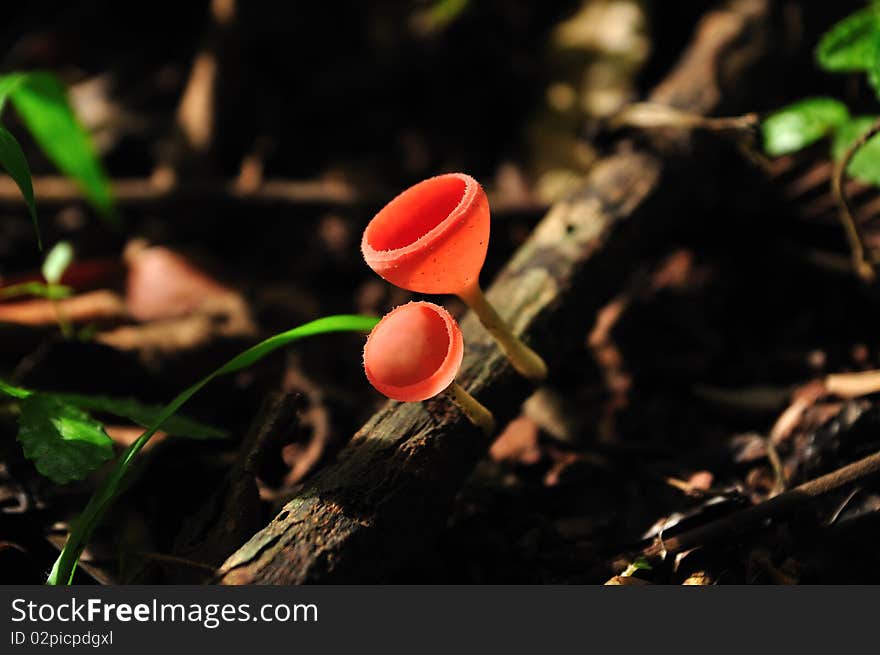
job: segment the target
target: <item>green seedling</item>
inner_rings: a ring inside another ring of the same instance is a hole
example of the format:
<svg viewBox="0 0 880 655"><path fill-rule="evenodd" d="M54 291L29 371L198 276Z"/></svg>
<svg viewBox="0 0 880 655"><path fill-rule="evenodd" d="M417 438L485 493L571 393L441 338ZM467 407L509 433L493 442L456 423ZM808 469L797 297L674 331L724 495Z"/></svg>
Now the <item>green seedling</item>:
<svg viewBox="0 0 880 655"><path fill-rule="evenodd" d="M625 108L609 121L609 127L701 129L730 135L750 157L758 159L756 135L761 138L764 154L774 157L791 154L827 138L831 144L830 153L835 165L831 182L832 190L840 208L840 218L852 255L854 271L866 281L873 281L876 276L874 268L880 263L880 252L867 248L860 226L853 218L843 181L847 174L873 185L880 185L880 116L852 116L844 103L830 97L811 97L798 101L762 117L755 113L734 117L706 117L683 113L673 108L652 103L636 103ZM869 84L880 100L880 3L875 1L836 24L821 39L816 49L816 58L820 68L832 73L865 73Z"/></svg>
<svg viewBox="0 0 880 655"><path fill-rule="evenodd" d="M651 571L652 567L649 561L645 557L640 555L631 563L627 567L618 577L630 577L640 570L644 570Z"/></svg>
<svg viewBox="0 0 880 655"><path fill-rule="evenodd" d="M48 254L42 267L42 273L50 291L59 287L64 273L73 259L73 250L71 245L67 242L62 241L57 244ZM62 334L66 338L70 338L73 334L72 326L65 316L57 297L50 293L47 297L53 305Z"/></svg>
<svg viewBox="0 0 880 655"><path fill-rule="evenodd" d="M0 299L7 299L22 296L30 296L43 298L52 302L61 331L65 338L73 337L73 329L63 312L58 300L66 298L72 295L72 289L60 283L63 276L73 259L73 248L68 242L59 242L46 256L41 271L46 283L34 281L14 285L0 289Z"/></svg>
<svg viewBox="0 0 880 655"><path fill-rule="evenodd" d="M832 182L832 189L840 207L840 217L851 251L854 269L866 282L875 280L875 267L880 261L880 254L867 247L860 226L853 218L843 181L846 174L880 187L880 139L875 138L880 130L880 116L851 116L847 107L837 99L823 97L800 100L771 114L761 122L764 151L773 157L793 153L826 138L830 143L830 154L835 166ZM821 38L816 50L816 58L820 67L831 73L864 73L869 84L880 100L880 4L874 2L852 14L835 25Z"/></svg>
<svg viewBox="0 0 880 655"><path fill-rule="evenodd" d="M48 585L71 584L78 559L94 530L114 501L125 487L137 455L159 429L163 427L192 396L217 377L244 369L281 347L306 337L337 332L355 332L368 333L378 323L378 318L353 315L336 315L318 319L269 338L243 352L209 375L182 392L163 408L137 440L124 451L109 474L94 493L79 518L71 524L71 532L47 580Z"/></svg>

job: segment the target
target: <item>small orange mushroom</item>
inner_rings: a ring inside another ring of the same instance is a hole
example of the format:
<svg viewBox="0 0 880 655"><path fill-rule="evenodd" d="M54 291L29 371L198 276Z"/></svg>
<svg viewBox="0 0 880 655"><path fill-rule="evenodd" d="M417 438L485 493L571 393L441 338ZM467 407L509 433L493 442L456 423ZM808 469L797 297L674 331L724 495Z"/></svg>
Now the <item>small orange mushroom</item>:
<svg viewBox="0 0 880 655"><path fill-rule="evenodd" d="M472 422L490 433L494 430L494 420L490 412L454 381L462 362L464 346L461 331L456 321L443 307L427 302L412 302L396 308L386 315L373 329L368 337L364 350L364 369L370 383L380 392L390 398L406 402L426 400L446 391Z"/></svg>
<svg viewBox="0 0 880 655"><path fill-rule="evenodd" d="M479 285L479 274L486 257L490 230L490 211L486 194L475 179L463 173L452 173L427 179L405 190L385 206L366 227L361 244L365 261L377 274L397 286L420 293L457 295L472 309L499 344L516 370L527 377L538 380L546 378L547 368L542 358L515 336L487 300Z"/></svg>

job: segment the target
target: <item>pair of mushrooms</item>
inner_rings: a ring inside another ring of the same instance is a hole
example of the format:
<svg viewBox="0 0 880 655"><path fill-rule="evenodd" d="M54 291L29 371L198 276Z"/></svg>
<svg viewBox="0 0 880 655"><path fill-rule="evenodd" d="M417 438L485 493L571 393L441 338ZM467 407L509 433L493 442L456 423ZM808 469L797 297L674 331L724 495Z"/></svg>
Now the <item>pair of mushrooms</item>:
<svg viewBox="0 0 880 655"><path fill-rule="evenodd" d="M420 293L457 295L473 310L507 356L514 368L529 379L540 380L547 376L547 368L541 357L515 336L487 301L479 285L479 275L487 253L490 228L489 204L485 193L476 180L466 174L452 173L428 179L404 191L385 206L366 227L362 241L362 251L366 262L378 275L399 287ZM388 313L371 331L364 348L364 367L368 379L377 390L390 398L401 401L423 401L444 392L448 393L469 419L488 433L495 431L492 414L454 381L461 365L464 351L463 337L456 321L444 308L429 302L411 302Z"/></svg>

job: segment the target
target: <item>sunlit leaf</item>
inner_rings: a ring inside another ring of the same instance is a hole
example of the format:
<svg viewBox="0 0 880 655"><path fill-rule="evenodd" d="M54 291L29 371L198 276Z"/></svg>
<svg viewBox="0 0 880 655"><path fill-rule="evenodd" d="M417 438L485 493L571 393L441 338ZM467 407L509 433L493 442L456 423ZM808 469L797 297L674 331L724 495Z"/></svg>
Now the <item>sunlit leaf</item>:
<svg viewBox="0 0 880 655"><path fill-rule="evenodd" d="M867 79L877 98L880 99L880 47L878 47L874 54L874 63L867 72Z"/></svg>
<svg viewBox="0 0 880 655"><path fill-rule="evenodd" d="M0 392L15 398L23 399L33 395L32 391L10 384L0 378Z"/></svg>
<svg viewBox="0 0 880 655"><path fill-rule="evenodd" d="M21 400L18 438L26 457L33 461L38 471L56 483L62 484L85 477L113 456L112 441L104 431L103 426L82 410L53 396L34 393Z"/></svg>
<svg viewBox="0 0 880 655"><path fill-rule="evenodd" d="M875 4L851 15L834 25L821 39L816 50L817 61L826 71L837 72L868 71L874 66L880 41L880 8Z"/></svg>
<svg viewBox="0 0 880 655"><path fill-rule="evenodd" d="M0 165L6 171L16 184L21 192L34 225L37 237L38 245L42 248L41 239L36 211L34 194L32 184L31 172L21 147L18 142L10 132L0 125Z"/></svg>
<svg viewBox="0 0 880 655"><path fill-rule="evenodd" d="M847 168L847 173L852 176L871 184L880 186L880 135L875 135L856 152ZM852 144L868 130L880 117L876 116L860 116L852 119L836 130L832 146L832 155L835 160L842 159Z"/></svg>
<svg viewBox="0 0 880 655"><path fill-rule="evenodd" d="M49 252L44 261L42 268L42 273L45 280L51 285L55 285L59 283L65 271L73 260L73 249L69 242L63 241L56 244Z"/></svg>
<svg viewBox="0 0 880 655"><path fill-rule="evenodd" d="M21 73L13 73L0 76L0 112L4 107L6 102L10 95L25 79L25 74Z"/></svg>
<svg viewBox="0 0 880 655"><path fill-rule="evenodd" d="M77 181L86 196L102 215L108 218L113 217L113 202L110 187L88 134L76 117L63 84L52 74L40 72L30 73L17 73L0 79L0 101L2 101L4 88L13 105L35 140L46 155L62 172Z"/></svg>
<svg viewBox="0 0 880 655"><path fill-rule="evenodd" d="M773 113L763 121L761 126L763 137L764 149L770 156L777 156L797 151L823 138L838 126L846 123L849 117L848 109L840 102L831 98L818 97L801 100Z"/></svg>

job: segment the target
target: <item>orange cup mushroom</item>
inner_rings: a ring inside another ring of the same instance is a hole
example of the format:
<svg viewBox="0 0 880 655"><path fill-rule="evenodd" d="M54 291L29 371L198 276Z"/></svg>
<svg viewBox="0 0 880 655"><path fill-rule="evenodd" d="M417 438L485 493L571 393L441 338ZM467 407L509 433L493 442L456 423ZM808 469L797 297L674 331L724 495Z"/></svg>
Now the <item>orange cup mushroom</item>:
<svg viewBox="0 0 880 655"><path fill-rule="evenodd" d="M382 318L369 334L364 350L364 367L367 378L378 391L389 398L406 402L423 401L446 391L470 420L490 434L494 429L494 420L490 412L454 381L462 362L464 347L461 331L456 321L443 307L427 302L412 302L396 308Z"/></svg>
<svg viewBox="0 0 880 655"><path fill-rule="evenodd" d="M380 276L399 287L420 293L457 295L476 313L482 323L499 344L515 369L525 376L537 380L545 379L547 368L542 358L517 337L488 302L479 285L479 275L487 253L490 229L490 210L485 192L475 179L463 173L451 173L427 179L404 191L386 205L369 223L363 235L361 247L366 263Z"/></svg>

